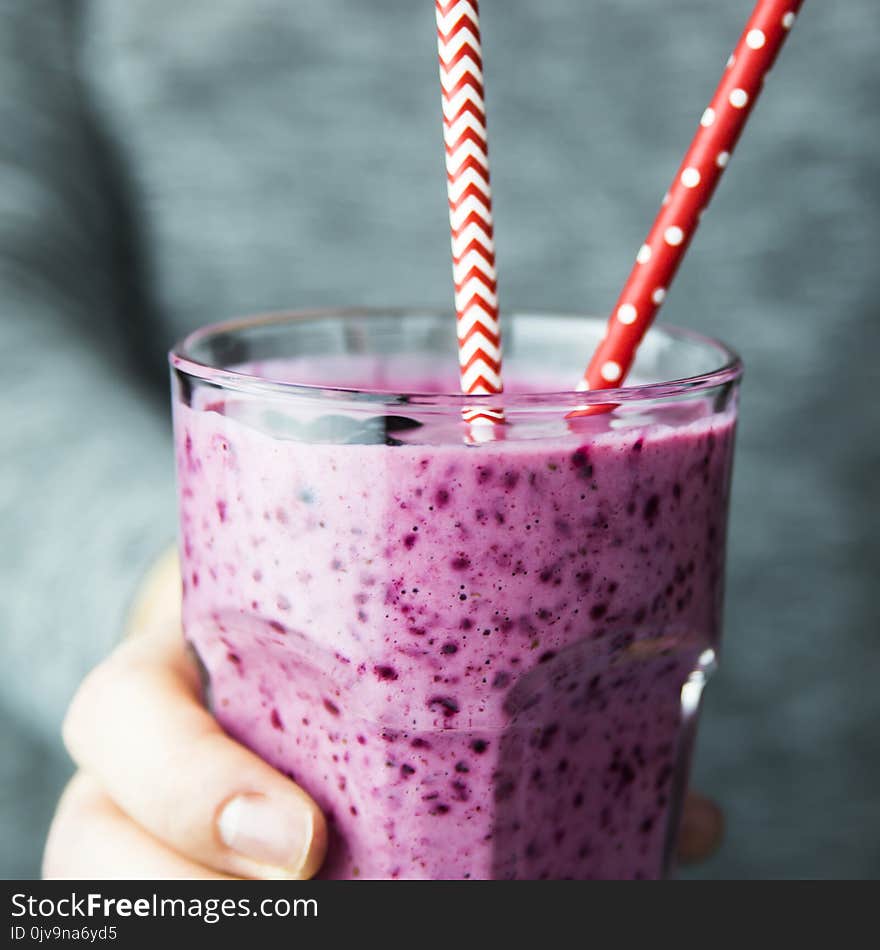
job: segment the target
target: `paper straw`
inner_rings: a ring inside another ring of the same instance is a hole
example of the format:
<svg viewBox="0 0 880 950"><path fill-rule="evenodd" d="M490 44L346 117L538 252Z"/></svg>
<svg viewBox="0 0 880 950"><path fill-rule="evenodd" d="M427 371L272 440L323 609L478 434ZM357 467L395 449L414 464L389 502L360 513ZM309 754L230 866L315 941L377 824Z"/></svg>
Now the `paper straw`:
<svg viewBox="0 0 880 950"><path fill-rule="evenodd" d="M462 392L469 394L492 394L502 392L501 365L502 359L491 195L478 4L477 0L436 0L436 13L442 96L457 328ZM490 408L465 409L465 420L471 423L498 423L503 421L503 412Z"/></svg>
<svg viewBox="0 0 880 950"><path fill-rule="evenodd" d="M696 230L702 214L709 203L771 69L804 0L759 0L727 67L711 103L702 116L700 126L669 191L658 216L638 254L635 265L612 312L604 338L590 362L579 388L594 390L621 386L635 358L637 347L658 312Z"/></svg>

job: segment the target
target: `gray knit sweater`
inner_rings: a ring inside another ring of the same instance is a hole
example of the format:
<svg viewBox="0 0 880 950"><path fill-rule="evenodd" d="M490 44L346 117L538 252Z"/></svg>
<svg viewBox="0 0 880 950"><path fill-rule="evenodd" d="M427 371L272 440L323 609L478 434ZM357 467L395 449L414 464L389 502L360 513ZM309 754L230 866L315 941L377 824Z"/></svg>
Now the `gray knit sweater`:
<svg viewBox="0 0 880 950"><path fill-rule="evenodd" d="M35 874L48 813L67 769L58 738L59 720L79 678L116 642L127 603L147 562L174 538L174 496L163 353L174 338L201 323L268 308L330 304L449 304L450 285L432 0L0 0L0 433L0 716L0 874ZM728 846L702 875L880 875L878 568L878 410L880 182L878 175L878 0L841 3L808 3L665 309L663 318L723 336L740 348L748 365L733 507L724 666L708 697L696 771L700 784L723 799L731 824ZM502 305L605 311L610 306L753 1L749 0L482 0Z"/></svg>

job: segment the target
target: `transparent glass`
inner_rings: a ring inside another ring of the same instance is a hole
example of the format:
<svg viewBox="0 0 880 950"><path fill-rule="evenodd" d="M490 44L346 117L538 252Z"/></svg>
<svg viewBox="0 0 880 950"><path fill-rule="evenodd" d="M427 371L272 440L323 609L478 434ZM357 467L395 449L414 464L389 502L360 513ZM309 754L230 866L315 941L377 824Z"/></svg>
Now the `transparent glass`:
<svg viewBox="0 0 880 950"><path fill-rule="evenodd" d="M722 604L726 523L741 364L736 355L719 343L673 328L650 330L627 388L584 394L573 390L605 321L575 315L517 314L505 323L505 394L467 398L458 392L453 318L439 313L346 311L273 315L202 329L171 352L180 509L185 633L203 668L210 707L226 730L310 791L328 816L332 842L322 876L333 878L659 878L669 873L702 688L716 661ZM506 424L475 445L461 409L482 404L503 408ZM592 402L606 410L573 418L569 412Z"/></svg>

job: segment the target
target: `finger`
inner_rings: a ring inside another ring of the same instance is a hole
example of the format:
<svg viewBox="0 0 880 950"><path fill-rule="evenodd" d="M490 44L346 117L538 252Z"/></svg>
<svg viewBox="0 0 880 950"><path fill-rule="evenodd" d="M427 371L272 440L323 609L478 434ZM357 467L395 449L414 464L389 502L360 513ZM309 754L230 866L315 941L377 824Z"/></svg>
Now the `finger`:
<svg viewBox="0 0 880 950"><path fill-rule="evenodd" d="M68 786L59 804L47 841L43 863L43 879L92 880L125 879L157 880L162 879L214 880L229 879L224 875L215 873L176 854L134 824L102 791L96 781L79 772Z"/></svg>
<svg viewBox="0 0 880 950"><path fill-rule="evenodd" d="M304 879L315 874L326 852L326 824L318 807L303 790L224 734L198 700L196 678L178 636L133 638L87 677L74 700L64 725L64 740L75 761L98 780L112 800L139 825L170 848L210 868L241 877L288 879Z"/></svg>
<svg viewBox="0 0 880 950"><path fill-rule="evenodd" d="M686 799L679 833L678 848L679 859L684 863L691 863L704 860L711 856L719 847L723 838L724 826L723 813L716 803L698 794L690 793Z"/></svg>
<svg viewBox="0 0 880 950"><path fill-rule="evenodd" d="M180 636L182 592L179 557L176 549L170 548L154 564L144 578L130 607L126 625L126 633L129 637L148 635L167 639Z"/></svg>

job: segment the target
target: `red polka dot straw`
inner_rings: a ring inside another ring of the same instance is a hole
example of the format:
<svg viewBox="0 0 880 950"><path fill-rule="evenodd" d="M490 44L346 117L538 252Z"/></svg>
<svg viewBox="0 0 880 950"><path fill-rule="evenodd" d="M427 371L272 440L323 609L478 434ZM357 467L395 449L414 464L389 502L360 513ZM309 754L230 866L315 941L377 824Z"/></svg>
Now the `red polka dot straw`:
<svg viewBox="0 0 880 950"><path fill-rule="evenodd" d="M492 394L502 392L501 365L501 336L498 306L494 235L489 167L478 0L435 0L440 66L457 325L462 392L469 394ZM482 408L465 410L465 419L472 423L497 423L504 420L500 410Z"/></svg>
<svg viewBox="0 0 880 950"><path fill-rule="evenodd" d="M622 385L635 357L637 347L662 304L705 210L709 203L771 69L804 0L759 0L725 71L711 104L704 112L696 134L650 232L637 255L636 262L611 315L606 332L583 377L580 389L605 389Z"/></svg>

